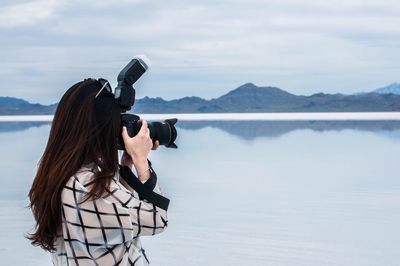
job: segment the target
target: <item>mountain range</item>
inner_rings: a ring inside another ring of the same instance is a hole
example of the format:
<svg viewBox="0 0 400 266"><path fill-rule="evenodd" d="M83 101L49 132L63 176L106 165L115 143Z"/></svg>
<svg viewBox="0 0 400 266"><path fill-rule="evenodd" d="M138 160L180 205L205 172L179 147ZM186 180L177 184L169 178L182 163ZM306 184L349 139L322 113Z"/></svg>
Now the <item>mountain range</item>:
<svg viewBox="0 0 400 266"><path fill-rule="evenodd" d="M380 88L374 90L373 92L381 94L388 94L390 93L395 94L399 94L400 96L400 83L396 82L387 86Z"/></svg>
<svg viewBox="0 0 400 266"><path fill-rule="evenodd" d="M295 95L276 87L259 87L251 83L247 83L217 98L208 100L198 97L193 96L172 100L165 100L159 97L155 98L146 97L136 100L134 107L132 111L136 113L208 113L235 112L331 112L394 111L400 111L400 83L394 83L386 87L380 88L368 93L365 92L349 95L337 93L335 94L317 93L310 96ZM34 104L30 103L25 100L12 97L0 97L0 115L9 115L54 114L57 104L48 105Z"/></svg>

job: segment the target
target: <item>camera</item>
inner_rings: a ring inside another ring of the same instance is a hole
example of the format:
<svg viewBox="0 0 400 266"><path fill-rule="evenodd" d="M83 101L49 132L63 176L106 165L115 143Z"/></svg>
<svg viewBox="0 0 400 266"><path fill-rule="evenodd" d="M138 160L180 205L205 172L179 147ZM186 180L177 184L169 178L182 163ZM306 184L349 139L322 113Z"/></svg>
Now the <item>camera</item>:
<svg viewBox="0 0 400 266"><path fill-rule="evenodd" d="M117 78L118 84L115 89L114 96L120 107L121 111L121 126L126 126L128 134L131 137L135 136L139 131L142 124L140 120L140 117L134 114L125 113L130 110L134 104L135 100L135 91L133 84L150 68L150 61L145 55L137 55L122 69ZM157 139L160 145L164 145L169 148L177 148L177 146L174 142L177 136L177 131L174 125L175 125L177 121L176 117L171 119L167 119L162 122L149 122L148 126L153 144ZM125 149L122 137L120 135L118 142L118 149L123 150Z"/></svg>

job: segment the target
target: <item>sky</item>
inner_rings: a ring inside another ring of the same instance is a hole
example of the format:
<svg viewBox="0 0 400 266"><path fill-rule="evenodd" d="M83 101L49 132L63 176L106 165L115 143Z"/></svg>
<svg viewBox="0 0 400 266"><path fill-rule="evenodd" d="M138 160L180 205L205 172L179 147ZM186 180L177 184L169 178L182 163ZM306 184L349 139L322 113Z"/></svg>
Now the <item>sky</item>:
<svg viewBox="0 0 400 266"><path fill-rule="evenodd" d="M275 86L295 94L308 95L319 92L347 94L375 89L400 80L400 0L336 0L331 1L297 0L264 1L260 0L210 0L196 1L174 0L165 1L125 0L34 0L30 1L0 0L0 96L13 96L45 104L57 102L66 90L75 83L87 77L108 79L114 87L118 73L136 54L144 54L152 61L152 67L135 85L137 97L161 97L168 100L188 96L197 96L208 99L215 98L247 82L251 82L259 86Z"/></svg>

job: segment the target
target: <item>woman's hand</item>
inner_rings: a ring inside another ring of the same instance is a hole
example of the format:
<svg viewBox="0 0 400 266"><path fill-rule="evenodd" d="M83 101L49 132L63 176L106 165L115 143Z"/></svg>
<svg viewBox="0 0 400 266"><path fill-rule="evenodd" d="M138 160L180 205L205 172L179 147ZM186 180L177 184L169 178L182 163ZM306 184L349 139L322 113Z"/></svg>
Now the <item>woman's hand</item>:
<svg viewBox="0 0 400 266"><path fill-rule="evenodd" d="M156 150L159 146L159 142L160 141L156 140L153 145L152 150Z"/></svg>
<svg viewBox="0 0 400 266"><path fill-rule="evenodd" d="M127 133L127 128L123 126L122 135L125 146L125 151L122 158L121 163L130 167L133 163L138 173L143 172L140 170L148 169L147 157L150 151L151 150L155 150L159 147L159 143L158 139L153 145L153 143L150 137L150 131L145 120L141 119L142 125L140 130L137 135L131 138Z"/></svg>
<svg viewBox="0 0 400 266"><path fill-rule="evenodd" d="M121 160L121 164L127 166L131 168L133 164L133 161L130 155L125 151L124 150ZM156 150L159 146L159 142L160 141L156 140L153 145L152 150Z"/></svg>

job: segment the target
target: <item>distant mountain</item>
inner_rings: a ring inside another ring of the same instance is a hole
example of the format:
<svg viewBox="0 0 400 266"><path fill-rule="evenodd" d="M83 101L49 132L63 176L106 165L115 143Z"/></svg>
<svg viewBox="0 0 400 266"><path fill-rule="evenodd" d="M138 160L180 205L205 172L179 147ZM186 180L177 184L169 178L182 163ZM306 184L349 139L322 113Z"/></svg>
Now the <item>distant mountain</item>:
<svg viewBox="0 0 400 266"><path fill-rule="evenodd" d="M304 96L297 96L275 87L258 87L252 83L247 83L216 99L212 99L210 103L213 108L218 107L222 110L225 110L229 112L269 112L284 111L296 105L300 104L303 100Z"/></svg>
<svg viewBox="0 0 400 266"><path fill-rule="evenodd" d="M383 87L379 92L364 93L352 95L316 93L310 96L295 95L276 87L259 87L251 83L247 83L217 98L209 100L198 97L185 97L180 99L170 100L165 100L159 97L155 98L146 97L136 100L133 110L131 110L135 113L209 113L214 112L218 113L227 112L329 112L390 111L400 111L400 95L391 93L384 93ZM53 114L57 105L55 104L49 106L37 104L32 104L24 100L10 97L0 97L0 115L35 114ZM393 91L395 86L392 87L386 91Z"/></svg>
<svg viewBox="0 0 400 266"><path fill-rule="evenodd" d="M390 93L400 95L400 83L395 82L385 87L379 88L373 91L373 92L381 94L388 94Z"/></svg>
<svg viewBox="0 0 400 266"><path fill-rule="evenodd" d="M34 104L30 103L27 101L22 99L11 97L0 97L0 115L18 115L22 114L37 115L54 114L57 104L48 105Z"/></svg>
<svg viewBox="0 0 400 266"><path fill-rule="evenodd" d="M369 92L364 91L362 92L355 93L354 95L360 95L370 93L387 94L393 94L400 95L400 83L396 82L393 83L388 85L384 87L375 89Z"/></svg>
<svg viewBox="0 0 400 266"><path fill-rule="evenodd" d="M0 97L0 106L10 106L21 105L28 104L30 103L25 100L21 99L12 97Z"/></svg>
<svg viewBox="0 0 400 266"><path fill-rule="evenodd" d="M155 98L150 98L146 96L144 98L136 100L134 107L134 111L138 113L176 113L174 112L182 113L182 110L189 110L193 111L199 109L204 106L208 104L207 100L197 97L184 97L184 98L167 101L159 97Z"/></svg>
<svg viewBox="0 0 400 266"><path fill-rule="evenodd" d="M259 87L251 83L247 83L215 99L207 100L196 97L187 97L177 100L167 101L160 98L153 99L146 97L137 101L133 111L139 113L209 113L214 112L218 113L225 112L333 112L352 111L356 112L361 111L400 111L400 95L387 94L369 93L358 95L331 94L319 93L308 96L303 96L295 95L275 87Z"/></svg>

